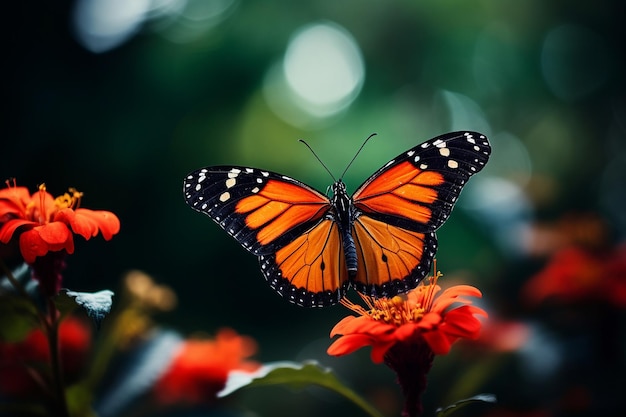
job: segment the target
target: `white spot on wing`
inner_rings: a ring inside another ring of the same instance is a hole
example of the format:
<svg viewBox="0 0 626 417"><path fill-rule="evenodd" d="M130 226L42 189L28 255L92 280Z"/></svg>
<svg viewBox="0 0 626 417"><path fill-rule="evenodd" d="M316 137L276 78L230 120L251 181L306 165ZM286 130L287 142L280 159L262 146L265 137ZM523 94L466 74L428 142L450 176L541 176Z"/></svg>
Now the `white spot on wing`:
<svg viewBox="0 0 626 417"><path fill-rule="evenodd" d="M230 199L231 196L229 192L224 192L219 196L219 200L222 202L224 202Z"/></svg>
<svg viewBox="0 0 626 417"><path fill-rule="evenodd" d="M412 155L416 152L412 150L408 152L407 151L407 156L409 157L414 156Z"/></svg>
<svg viewBox="0 0 626 417"><path fill-rule="evenodd" d="M439 150L440 155L446 157L448 157L450 155L450 151L449 149L445 147L441 147Z"/></svg>
<svg viewBox="0 0 626 417"><path fill-rule="evenodd" d="M254 188L250 191L253 193L257 193L261 190L257 187Z"/></svg>
<svg viewBox="0 0 626 417"><path fill-rule="evenodd" d="M232 187L236 184L236 179L234 178L230 178L226 180L225 184L227 188L231 188Z"/></svg>
<svg viewBox="0 0 626 417"><path fill-rule="evenodd" d="M420 167L420 169L427 169L428 167L428 165L426 164L421 164Z"/></svg>
<svg viewBox="0 0 626 417"><path fill-rule="evenodd" d="M448 163L448 167L454 169L458 168L459 165L457 161L453 160L449 160Z"/></svg>
<svg viewBox="0 0 626 417"><path fill-rule="evenodd" d="M265 171L261 171L261 173L264 177L268 177L269 175L269 173Z"/></svg>

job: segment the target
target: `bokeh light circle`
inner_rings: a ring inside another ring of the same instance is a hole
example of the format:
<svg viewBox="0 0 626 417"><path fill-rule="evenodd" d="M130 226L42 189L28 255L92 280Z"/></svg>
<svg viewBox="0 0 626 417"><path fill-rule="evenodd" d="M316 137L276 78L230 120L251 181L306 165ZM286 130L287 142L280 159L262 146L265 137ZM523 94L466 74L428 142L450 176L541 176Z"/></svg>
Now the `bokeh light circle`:
<svg viewBox="0 0 626 417"><path fill-rule="evenodd" d="M284 57L283 66L285 77L289 86L295 94L308 104L311 110L317 110L322 113L332 112L345 105L354 98L360 89L364 78L364 66L358 46L352 37L344 30L338 26L326 23L321 23L308 26L300 30L291 40Z"/></svg>
<svg viewBox="0 0 626 417"><path fill-rule="evenodd" d="M349 106L357 96L364 82L365 70L360 50L355 40L344 28L329 22L309 24L298 30L290 40L281 64L271 67L265 81L265 93L267 102L275 113L288 123L301 127L323 124L324 119L328 119L339 114Z"/></svg>

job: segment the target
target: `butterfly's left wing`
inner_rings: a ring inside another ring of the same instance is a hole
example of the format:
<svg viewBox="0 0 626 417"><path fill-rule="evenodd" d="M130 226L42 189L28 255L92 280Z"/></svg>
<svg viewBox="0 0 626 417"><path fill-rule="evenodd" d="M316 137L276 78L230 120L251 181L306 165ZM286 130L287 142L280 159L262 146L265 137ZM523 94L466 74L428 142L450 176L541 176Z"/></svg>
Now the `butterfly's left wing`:
<svg viewBox="0 0 626 417"><path fill-rule="evenodd" d="M247 250L258 256L271 254L288 244L319 222L330 208L330 203L327 197L302 182L277 173L245 167L214 166L203 168L192 172L184 179L183 190L185 200L193 209L207 215L212 219Z"/></svg>
<svg viewBox="0 0 626 417"><path fill-rule="evenodd" d="M271 287L289 301L298 305L306 307L321 307L336 304L345 293L349 285L347 268L343 248L337 223L331 218L325 218L319 223L273 254L265 255L260 257L261 268Z"/></svg>
<svg viewBox="0 0 626 417"><path fill-rule="evenodd" d="M361 185L352 197L357 211L352 231L356 246L358 262L357 275L352 280L358 291L377 297L389 297L413 288L428 274L437 248L436 231L447 219L463 187L471 176L480 171L488 161L491 149L488 140L484 135L474 132L452 132L431 139L405 152L386 164Z"/></svg>
<svg viewBox="0 0 626 417"><path fill-rule="evenodd" d="M183 188L185 200L193 209L209 216L246 249L259 257L262 271L271 287L290 302L307 307L331 305L337 303L347 288L347 271L337 223L327 216L331 203L326 196L301 182L277 173L244 167L215 166L200 169L191 173L185 178Z"/></svg>

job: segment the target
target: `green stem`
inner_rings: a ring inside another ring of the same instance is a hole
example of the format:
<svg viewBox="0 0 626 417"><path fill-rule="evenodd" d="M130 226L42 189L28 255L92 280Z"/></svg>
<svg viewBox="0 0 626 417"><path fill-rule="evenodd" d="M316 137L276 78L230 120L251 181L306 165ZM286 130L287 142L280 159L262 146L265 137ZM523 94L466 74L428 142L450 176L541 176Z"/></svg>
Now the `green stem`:
<svg viewBox="0 0 626 417"><path fill-rule="evenodd" d="M56 398L57 415L60 417L70 417L66 398L61 365L59 346L59 325L60 323L57 309L53 302L50 298L48 305L49 320L46 327L49 345L53 384Z"/></svg>

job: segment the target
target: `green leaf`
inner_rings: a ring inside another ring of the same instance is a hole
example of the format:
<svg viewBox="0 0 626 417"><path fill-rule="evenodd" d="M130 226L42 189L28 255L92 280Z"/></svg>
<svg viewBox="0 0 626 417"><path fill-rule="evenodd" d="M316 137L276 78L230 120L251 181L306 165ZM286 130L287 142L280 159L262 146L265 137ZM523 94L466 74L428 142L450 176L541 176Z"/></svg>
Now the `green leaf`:
<svg viewBox="0 0 626 417"><path fill-rule="evenodd" d="M39 325L39 321L36 308L31 300L16 295L14 296L4 296L0 297L0 340L7 342L18 342L24 339L28 333L34 329Z"/></svg>
<svg viewBox="0 0 626 417"><path fill-rule="evenodd" d="M102 319L111 311L113 292L109 290L104 290L92 293L82 292L77 292L64 289L59 294L55 301L57 308L64 314L68 313L77 306L82 307L94 321L99 329Z"/></svg>
<svg viewBox="0 0 626 417"><path fill-rule="evenodd" d="M437 409L436 416L439 417L445 417L450 416L454 412L459 410L470 404L480 403L484 403L495 404L497 401L495 395L491 394L481 394L465 399L460 400L444 408Z"/></svg>
<svg viewBox="0 0 626 417"><path fill-rule="evenodd" d="M218 393L218 397L224 397L244 387L250 387L274 385L285 385L293 388L300 389L310 385L316 385L338 393L358 406L372 417L382 417L382 415L361 397L338 380L329 368L325 368L313 361L308 361L303 363L285 362L280 362L264 365L255 372L234 371L230 372L224 389Z"/></svg>

